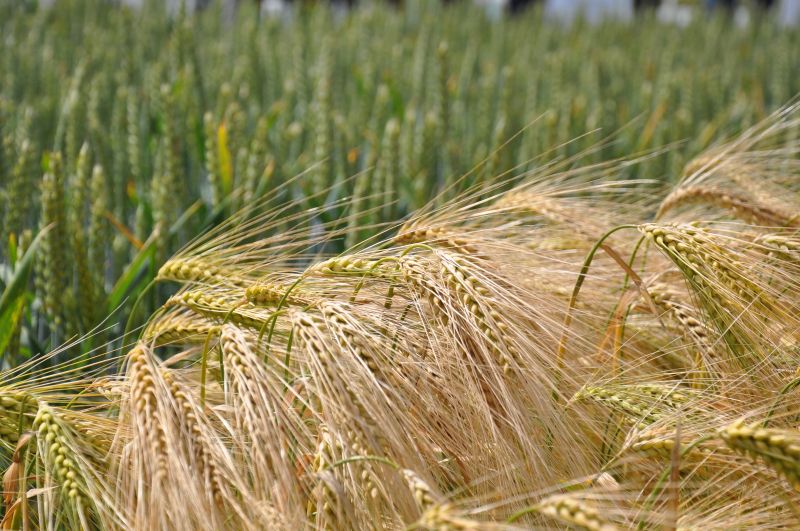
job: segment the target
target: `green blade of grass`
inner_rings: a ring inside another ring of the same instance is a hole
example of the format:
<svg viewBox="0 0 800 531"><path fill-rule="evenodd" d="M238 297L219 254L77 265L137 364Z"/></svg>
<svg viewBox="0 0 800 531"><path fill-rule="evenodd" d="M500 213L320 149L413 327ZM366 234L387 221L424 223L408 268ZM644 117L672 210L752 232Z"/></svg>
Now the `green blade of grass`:
<svg viewBox="0 0 800 531"><path fill-rule="evenodd" d="M30 246L19 261L9 282L0 299L0 348L0 352L4 352L10 340L18 322L23 313L24 301L27 294L27 287L35 254L45 234L49 231L50 227L46 227L38 233Z"/></svg>

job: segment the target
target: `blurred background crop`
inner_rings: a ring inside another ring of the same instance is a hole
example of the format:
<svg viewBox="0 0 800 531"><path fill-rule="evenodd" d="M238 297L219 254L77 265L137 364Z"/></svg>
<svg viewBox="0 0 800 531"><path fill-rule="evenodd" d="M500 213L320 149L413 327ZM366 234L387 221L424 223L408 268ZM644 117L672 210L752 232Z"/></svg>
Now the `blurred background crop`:
<svg viewBox="0 0 800 531"><path fill-rule="evenodd" d="M790 0L742 2L616 1L331 1L147 1L63 0L0 2L0 276L4 297L0 343L3 365L10 366L75 336L94 333L72 348L83 352L120 334L136 300L170 254L244 205L286 206L288 212L321 207L320 228L340 220L351 229L347 237L330 239L326 252L338 252L436 198L443 201L459 190L504 175L511 180L549 161L580 155L583 164L669 149L618 177L674 180L689 157L767 116L800 92L800 1ZM162 286L140 297L139 322L165 296ZM29 254L35 235L49 226Z"/></svg>

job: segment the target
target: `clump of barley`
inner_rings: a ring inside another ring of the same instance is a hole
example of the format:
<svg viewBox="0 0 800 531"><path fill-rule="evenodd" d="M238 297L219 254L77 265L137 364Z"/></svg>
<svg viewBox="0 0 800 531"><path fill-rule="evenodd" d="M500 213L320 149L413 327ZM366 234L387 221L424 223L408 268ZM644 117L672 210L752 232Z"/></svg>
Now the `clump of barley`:
<svg viewBox="0 0 800 531"><path fill-rule="evenodd" d="M211 205L218 205L223 193L220 171L217 152L217 127L212 113L208 112L203 115L203 128L205 143L205 149L204 153L205 161L205 165L211 192Z"/></svg>
<svg viewBox="0 0 800 531"><path fill-rule="evenodd" d="M327 322L319 316L308 312L300 312L292 316L292 323L297 336L298 346L305 348L313 357L311 361L313 366L333 389L344 391L344 395L336 398L350 411L343 414L338 420L348 426L348 442L352 451L357 455L369 455L376 453L369 450L378 446L377 453L381 453L379 447L372 438L380 433L374 430L374 421L363 399L351 385L344 383L336 357L340 350L339 346L327 331ZM327 398L334 398L335 392L326 391L331 394ZM334 411L332 414L341 414Z"/></svg>
<svg viewBox="0 0 800 531"><path fill-rule="evenodd" d="M775 298L770 288L748 274L743 262L737 258L734 250L728 248L722 239L703 229L687 224L671 225L645 224L638 227L679 269L696 295L710 322L716 327L738 363L745 363L760 354L759 342L763 342L767 331L781 332L780 325L792 326L792 318Z"/></svg>
<svg viewBox="0 0 800 531"><path fill-rule="evenodd" d="M245 450L242 457L248 476L252 478L251 487L256 497L261 498L269 495L276 482L284 486L286 492L297 493L302 491L301 480L291 462L285 458L286 447L307 448L312 445L312 437L308 419L302 417L306 406L289 406L286 402L291 393L297 393L298 402L304 403L310 398L300 391L284 389L286 373L291 367L282 366L273 359L265 358L261 350L254 347L257 343L253 335L232 324L222 326L219 342L225 371L225 401L233 410L233 421L241 445ZM284 502L292 501L298 508L303 502L295 497Z"/></svg>
<svg viewBox="0 0 800 531"><path fill-rule="evenodd" d="M327 275L360 275L397 281L401 280L430 302L432 307L441 318L448 319L449 315L446 308L454 304L467 310L464 315L475 323L495 360L504 373L510 372L518 357L513 340L508 334L509 327L499 312L491 290L485 286L477 273L477 268L467 258L442 251L434 257L441 268L439 272L443 286L438 286L431 274L432 264L413 254L400 258L382 259L368 259L351 256L337 257L313 266L309 271Z"/></svg>
<svg viewBox="0 0 800 531"><path fill-rule="evenodd" d="M368 373L369 363L364 361L364 353L371 351L367 347L369 332L351 329L343 316L336 322L331 319L330 313L319 315L308 312L292 312L291 321L296 339L296 345L307 353L306 365L313 378L318 407L331 428L341 438L346 456L392 456L395 448L403 448L407 440L403 435L397 419L387 414L393 407ZM364 505L372 508L383 503L386 495L384 491L385 482L369 463L365 462L353 465L358 475L356 483L365 494Z"/></svg>

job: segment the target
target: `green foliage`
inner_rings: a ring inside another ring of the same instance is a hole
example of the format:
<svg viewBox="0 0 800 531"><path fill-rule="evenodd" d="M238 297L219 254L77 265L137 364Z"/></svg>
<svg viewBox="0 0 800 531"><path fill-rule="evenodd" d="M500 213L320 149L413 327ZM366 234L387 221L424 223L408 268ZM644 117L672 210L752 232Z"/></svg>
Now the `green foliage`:
<svg viewBox="0 0 800 531"><path fill-rule="evenodd" d="M63 0L48 9L22 9L12 1L0 5L0 174L2 239L55 223L42 243L36 276L40 299L30 297L24 324L29 345L53 346L70 335L90 333L105 316L98 309L121 306L120 321L125 322L135 294L151 280L162 261L201 230L219 222L240 207L261 200L276 206L301 198L290 209L326 206L326 215L358 230L349 238L330 242L327 250L336 252L430 201L440 191L489 179L513 167L519 175L554 158L582 154L587 165L692 139L620 177L664 178L676 175L685 161L714 141L757 121L800 91L800 33L761 19L746 28L733 28L725 19L698 19L685 29L650 21L562 25L544 22L537 13L492 22L475 6L444 8L433 2L409 0L401 11L379 3L342 15L323 8L298 10L283 18L258 15L254 2L242 2L231 19L217 2L201 13L169 12L158 0L137 11L102 0ZM143 310L153 310L156 300L142 300ZM611 134L614 140L598 147L598 141ZM602 126L600 135L580 136ZM0 262L9 261L2 244ZM43 172L39 161L50 160Z"/></svg>

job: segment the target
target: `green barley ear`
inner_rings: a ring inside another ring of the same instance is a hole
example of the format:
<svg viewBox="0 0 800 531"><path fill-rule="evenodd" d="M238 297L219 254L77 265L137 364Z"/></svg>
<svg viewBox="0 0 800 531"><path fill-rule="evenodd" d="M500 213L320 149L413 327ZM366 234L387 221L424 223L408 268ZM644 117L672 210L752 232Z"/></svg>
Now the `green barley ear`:
<svg viewBox="0 0 800 531"><path fill-rule="evenodd" d="M451 168L452 161L451 152L453 145L450 137L451 129L451 93L450 86L449 45L444 41L439 44L436 55L438 70L438 79L436 107L437 122L439 127L437 133L440 170L439 178L448 181L441 184L450 184L450 180L458 176Z"/></svg>
<svg viewBox="0 0 800 531"><path fill-rule="evenodd" d="M296 98L295 105L296 111L294 119L303 119L306 113L306 109L309 101L309 91L307 79L308 66L307 53L308 42L306 39L305 31L297 31L295 39L291 51L292 61L291 59L292 70L291 74Z"/></svg>
<svg viewBox="0 0 800 531"><path fill-rule="evenodd" d="M34 153L30 142L24 140L18 150L16 161L9 176L8 187L7 191L9 199L3 224L3 233L5 237L1 245L6 246L8 235L13 234L18 236L25 227L29 216L31 185L37 178L37 174L34 170Z"/></svg>
<svg viewBox="0 0 800 531"><path fill-rule="evenodd" d="M493 177L497 175L500 167L500 159L503 150L500 149L506 136L507 121L505 111L501 110L495 123L492 129L492 135L489 150L490 153L486 162L483 182L485 186L490 185Z"/></svg>
<svg viewBox="0 0 800 531"><path fill-rule="evenodd" d="M212 206L218 205L222 195L222 188L219 168L217 156L217 127L212 113L206 112L203 118L203 122L205 158L205 165L211 193L211 202Z"/></svg>
<svg viewBox="0 0 800 531"><path fill-rule="evenodd" d="M84 226L86 219L86 205L88 201L91 169L91 157L89 143L83 143L78 154L74 172L70 177L70 189L72 194L70 199L71 215L71 229L76 231Z"/></svg>
<svg viewBox="0 0 800 531"><path fill-rule="evenodd" d="M405 111L402 122L400 138L398 142L399 160L399 176L401 180L407 181L413 183L413 177L419 165L419 161L415 157L415 138L418 132L417 123L417 109L409 106ZM416 206L412 188L411 193L406 199L412 205Z"/></svg>
<svg viewBox="0 0 800 531"><path fill-rule="evenodd" d="M372 172L368 170L364 170L356 176L352 197L350 203L350 209L347 232L345 239L345 247L350 248L362 241L362 228L364 224L364 219L369 208L367 200L371 192L371 188L373 184Z"/></svg>
<svg viewBox="0 0 800 531"><path fill-rule="evenodd" d="M107 139L106 143L110 148L111 154L110 158L97 156L95 162L99 164L105 163L110 165L115 175L123 175L129 180L136 182L136 178L132 173L128 162L129 158L128 143L127 107L128 99L128 90L126 86L122 85L117 88L112 106L110 119L111 123L110 139ZM98 153L102 150L97 149Z"/></svg>
<svg viewBox="0 0 800 531"><path fill-rule="evenodd" d="M397 208L394 202L396 198L399 168L399 149L400 127L398 121L393 118L388 121L385 128L378 161L378 165L375 172L374 183L381 193L383 206L382 215L384 221L390 221L394 220Z"/></svg>
<svg viewBox="0 0 800 531"><path fill-rule="evenodd" d="M235 175L234 190L245 190L245 178L248 161L250 157L248 147L243 146L238 148L235 157L235 161L233 165L234 169L233 175ZM241 194L237 194L233 197L230 209L234 212L239 211L248 204L242 202L245 193Z"/></svg>
<svg viewBox="0 0 800 531"><path fill-rule="evenodd" d="M165 177L167 181L164 185L164 192L170 194L171 210L174 214L181 203L183 189L180 185L184 182L183 149L182 131L180 122L178 118L178 101L175 87L165 84L160 87L160 96L159 101L161 108L164 129L162 138L164 151Z"/></svg>
<svg viewBox="0 0 800 531"><path fill-rule="evenodd" d="M437 136L439 128L439 118L435 112L430 111L424 116L421 133L417 136L418 142L414 145L415 157L421 170L415 175L412 185L416 204L421 205L430 200L439 185L437 181L438 176L436 155L437 151Z"/></svg>
<svg viewBox="0 0 800 531"><path fill-rule="evenodd" d="M76 169L82 137L84 139L85 101L80 95L80 91L76 90L74 96L68 104L69 107L67 112L64 145L62 152L64 156L64 165L67 173L72 174Z"/></svg>
<svg viewBox="0 0 800 531"><path fill-rule="evenodd" d="M112 239L109 223L106 217L109 207L108 183L102 166L96 164L92 171L90 186L90 194L92 198L88 226L88 262L93 279L92 284L97 296L95 301L105 301L105 280L107 255Z"/></svg>
<svg viewBox="0 0 800 531"><path fill-rule="evenodd" d="M45 310L52 320L56 329L60 329L68 333L74 329L72 321L65 318L73 316L69 296L71 292L71 271L68 253L67 217L65 203L64 182L61 157L60 153L50 153L48 163L48 170L43 177L41 186L42 196L41 228L52 226L51 230L44 235L39 252L37 282Z"/></svg>
<svg viewBox="0 0 800 531"><path fill-rule="evenodd" d="M101 151L100 146L105 146L104 130L101 117L103 100L101 93L101 85L105 80L99 77L95 77L92 81L89 89L88 98L85 111L85 123L84 145L87 141L94 146L97 151ZM112 128L116 125L112 116ZM111 133L112 137L114 133L113 128ZM80 151L77 156L80 157Z"/></svg>
<svg viewBox="0 0 800 531"><path fill-rule="evenodd" d="M151 189L152 207L153 230L156 234L157 260L160 263L167 259L169 248L169 229L175 217L175 205L174 200L177 187L174 175L170 173L168 168L165 168L163 172L156 174L153 180Z"/></svg>
<svg viewBox="0 0 800 531"><path fill-rule="evenodd" d="M7 123L7 118L1 106L0 109L0 176L7 176L11 168L11 159L13 155L14 148L13 143L13 137L10 133L6 132L4 127Z"/></svg>
<svg viewBox="0 0 800 531"><path fill-rule="evenodd" d="M12 175L10 159L12 157L11 152L13 148L11 135L3 135L3 120L2 113L0 113L0 179L4 183L12 184ZM11 197L9 193L9 188L0 188L0 215L5 222L8 210L11 208ZM7 226L3 226L0 231L0 257L4 252L4 248L9 236L14 233Z"/></svg>
<svg viewBox="0 0 800 531"><path fill-rule="evenodd" d="M181 157L182 151L177 122L175 105L177 104L171 85L164 84L159 87L159 114L162 120L163 128L157 147L154 174L150 184L150 191L152 222L152 229L156 236L156 262L164 262L169 254L169 230L176 217L177 206L181 204L180 197L183 169ZM140 222L147 222L139 217L145 215L144 205L141 201L137 213L137 229Z"/></svg>
<svg viewBox="0 0 800 531"><path fill-rule="evenodd" d="M319 62L317 66L317 82L312 105L312 117L314 121L314 154L315 168L312 177L313 191L319 191L325 189L331 182L331 154L332 128L331 97L330 60L328 52L324 51L320 55ZM327 42L323 45L323 50L328 49L331 43Z"/></svg>
<svg viewBox="0 0 800 531"><path fill-rule="evenodd" d="M130 171L130 176L133 182L139 183L142 173L142 154L140 124L140 114L138 97L136 91L132 88L127 91L126 106L127 146L127 155Z"/></svg>
<svg viewBox="0 0 800 531"><path fill-rule="evenodd" d="M271 175L266 173L266 168L270 165L267 159L267 154L269 142L268 136L270 128L269 120L263 115L258 121L253 139L251 142L246 165L244 172L244 193L243 200L245 205L249 205L267 189Z"/></svg>
<svg viewBox="0 0 800 531"><path fill-rule="evenodd" d="M245 147L245 138L247 126L247 115L238 101L232 101L225 111L223 123L224 127L217 130L218 153L218 161L223 179L223 188L224 196L229 195L238 186L241 177L235 173L234 156L241 147Z"/></svg>
<svg viewBox="0 0 800 531"><path fill-rule="evenodd" d="M84 143L78 155L75 169L75 173L72 177L72 187L70 226L73 247L72 254L74 258L79 294L77 300L83 332L88 330L98 321L97 308L95 297L95 288L88 260L88 248L85 231L86 219L86 204L88 200L91 170L89 148L88 144Z"/></svg>

